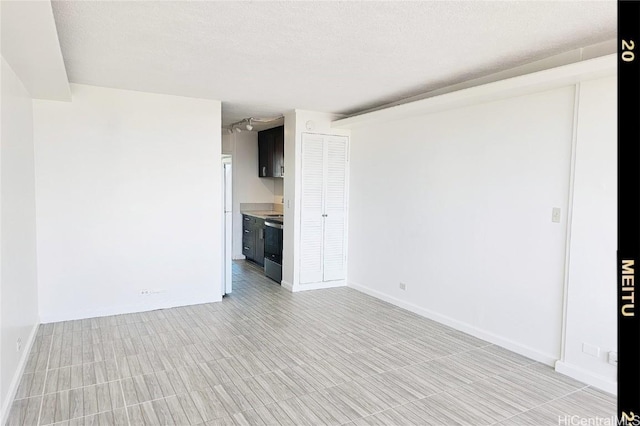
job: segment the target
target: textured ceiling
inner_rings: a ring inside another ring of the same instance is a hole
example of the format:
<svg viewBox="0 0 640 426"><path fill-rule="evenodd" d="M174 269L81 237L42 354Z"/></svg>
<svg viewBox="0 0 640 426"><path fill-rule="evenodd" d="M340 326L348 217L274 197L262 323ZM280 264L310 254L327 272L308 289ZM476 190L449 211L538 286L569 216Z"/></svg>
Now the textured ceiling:
<svg viewBox="0 0 640 426"><path fill-rule="evenodd" d="M250 116L273 116L294 108L348 114L513 67L552 55L616 37L616 2L507 1L337 2L309 2L83 1L53 1L53 8L65 64L71 82L152 92L223 100L223 125Z"/></svg>

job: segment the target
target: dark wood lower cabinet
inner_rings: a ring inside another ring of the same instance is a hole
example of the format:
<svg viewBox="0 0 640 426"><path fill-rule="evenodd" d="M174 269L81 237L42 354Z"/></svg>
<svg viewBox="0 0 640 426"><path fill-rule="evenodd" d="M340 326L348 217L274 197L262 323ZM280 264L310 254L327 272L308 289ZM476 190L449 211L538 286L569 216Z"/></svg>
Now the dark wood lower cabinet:
<svg viewBox="0 0 640 426"><path fill-rule="evenodd" d="M256 219L256 223L255 234L256 234L255 241L256 241L255 246L255 254L254 261L260 265L264 267L264 220L260 219Z"/></svg>
<svg viewBox="0 0 640 426"><path fill-rule="evenodd" d="M264 265L264 220L262 219L247 215L243 215L243 243L242 254L248 259L262 266Z"/></svg>

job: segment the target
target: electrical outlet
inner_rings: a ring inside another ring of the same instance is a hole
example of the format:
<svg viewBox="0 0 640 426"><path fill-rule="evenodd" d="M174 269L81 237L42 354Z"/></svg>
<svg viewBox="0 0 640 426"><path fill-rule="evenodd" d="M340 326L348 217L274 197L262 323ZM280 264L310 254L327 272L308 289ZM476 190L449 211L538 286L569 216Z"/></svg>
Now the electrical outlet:
<svg viewBox="0 0 640 426"><path fill-rule="evenodd" d="M401 282L400 284L399 282L399 288L404 291L406 290L406 284Z"/></svg>
<svg viewBox="0 0 640 426"><path fill-rule="evenodd" d="M618 356L617 352L613 351L610 351L608 354L608 362L609 364L617 366L618 364Z"/></svg>
<svg viewBox="0 0 640 426"><path fill-rule="evenodd" d="M16 348L17 352L20 352L22 348L22 341L21 337L19 337L16 342Z"/></svg>
<svg viewBox="0 0 640 426"><path fill-rule="evenodd" d="M557 207L554 207L552 210L552 222L557 223L559 223L561 220L561 209Z"/></svg>
<svg viewBox="0 0 640 426"><path fill-rule="evenodd" d="M165 293L166 291L167 290L157 289L144 289L140 291L140 295L149 295Z"/></svg>
<svg viewBox="0 0 640 426"><path fill-rule="evenodd" d="M596 357L599 357L600 349L599 347L585 343L583 343L582 348L582 352L589 355Z"/></svg>

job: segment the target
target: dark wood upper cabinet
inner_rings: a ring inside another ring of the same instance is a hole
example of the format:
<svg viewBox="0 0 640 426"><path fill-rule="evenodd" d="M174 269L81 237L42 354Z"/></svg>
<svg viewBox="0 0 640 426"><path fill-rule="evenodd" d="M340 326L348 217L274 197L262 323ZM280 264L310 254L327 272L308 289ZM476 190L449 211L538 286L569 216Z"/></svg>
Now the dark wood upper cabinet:
<svg viewBox="0 0 640 426"><path fill-rule="evenodd" d="M274 129L274 149L273 166L274 168L273 173L274 177L284 177L284 125Z"/></svg>
<svg viewBox="0 0 640 426"><path fill-rule="evenodd" d="M258 171L259 177L275 177L279 178L284 177L284 125L274 128L258 132L259 156L259 169Z"/></svg>

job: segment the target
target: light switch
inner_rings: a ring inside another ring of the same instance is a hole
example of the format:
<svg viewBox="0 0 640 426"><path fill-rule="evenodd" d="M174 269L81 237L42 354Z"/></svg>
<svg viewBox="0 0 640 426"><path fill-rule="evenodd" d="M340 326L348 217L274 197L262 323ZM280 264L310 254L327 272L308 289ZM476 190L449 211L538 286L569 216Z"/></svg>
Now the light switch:
<svg viewBox="0 0 640 426"><path fill-rule="evenodd" d="M557 207L554 207L552 210L552 222L556 223L560 223L561 219L561 209Z"/></svg>

